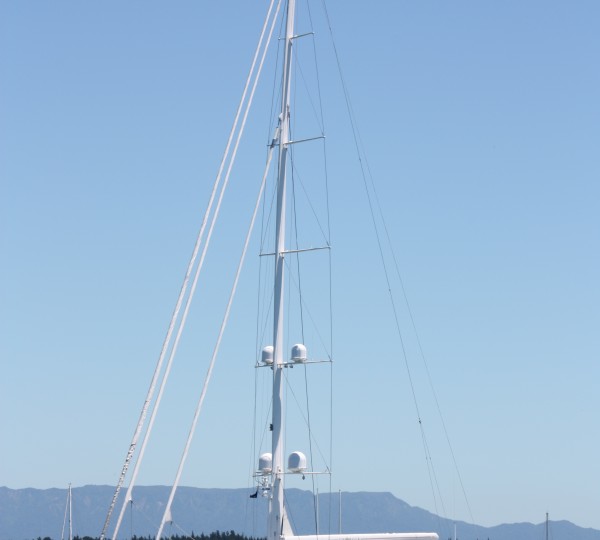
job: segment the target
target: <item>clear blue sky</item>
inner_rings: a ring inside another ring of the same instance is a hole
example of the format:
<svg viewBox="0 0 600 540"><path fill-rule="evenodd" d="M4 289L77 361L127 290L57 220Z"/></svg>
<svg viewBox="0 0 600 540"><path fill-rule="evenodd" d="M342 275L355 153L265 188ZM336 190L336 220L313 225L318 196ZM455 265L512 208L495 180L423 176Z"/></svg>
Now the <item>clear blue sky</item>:
<svg viewBox="0 0 600 540"><path fill-rule="evenodd" d="M413 2L336 0L328 6L346 78L434 384L475 521L484 525L518 521L541 522L545 515L600 529L600 366L600 157L600 4L592 1ZM57 2L0 2L0 168L1 284L0 483L13 488L115 483L158 354L264 16L266 2ZM329 131L328 145L345 153L331 159L336 354L333 489L389 491L413 505L435 510L408 384L395 333L369 224L350 138ZM248 483L254 375L255 281L248 276L234 313L185 484L203 487L242 487ZM183 364L175 374L157 451L139 480L145 484L170 483L206 365L191 337L183 346ZM416 390L448 517L469 520L420 358L411 352ZM232 215L253 198L243 178L260 176L267 130L257 114L260 155L244 169L230 205ZM193 335L221 318L221 303L212 314L195 317ZM215 252L218 259L240 247L222 239ZM347 128L339 104L332 116L334 127ZM223 441L216 454L208 451L208 441ZM224 224L224 238L243 232ZM210 307L211 288L198 301ZM320 69L331 76L336 67L323 64Z"/></svg>

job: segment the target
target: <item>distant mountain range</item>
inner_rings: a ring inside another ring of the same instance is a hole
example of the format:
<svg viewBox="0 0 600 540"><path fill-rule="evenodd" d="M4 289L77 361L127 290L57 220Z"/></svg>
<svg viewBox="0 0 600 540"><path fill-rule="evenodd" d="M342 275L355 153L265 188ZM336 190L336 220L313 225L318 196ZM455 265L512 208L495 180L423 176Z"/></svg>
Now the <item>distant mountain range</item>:
<svg viewBox="0 0 600 540"><path fill-rule="evenodd" d="M267 501L259 495L257 499L249 498L252 493L249 489L209 489L182 487L178 491L172 509L173 524L166 526L165 535L225 531L232 531L261 538L265 533ZM389 493L341 493L342 508L342 531L348 533L437 531L441 540L445 540L453 535L454 523L420 508L411 506ZM66 489L11 489L0 486L0 540L29 540L48 537L60 540L67 496ZM127 511L118 538L129 539L132 535L145 536L155 535L170 488L163 486L140 486L135 489L133 506ZM73 532L79 536L99 537L114 488L107 486L85 486L73 489ZM458 540L544 540L544 525L527 523L506 524L488 528L457 521ZM315 533L316 524L315 499L311 492L293 489L285 492L291 521L297 535ZM319 532L323 534L339 532L339 493L319 495ZM600 530L584 529L566 521L550 522L552 540L572 539L583 540L600 540Z"/></svg>

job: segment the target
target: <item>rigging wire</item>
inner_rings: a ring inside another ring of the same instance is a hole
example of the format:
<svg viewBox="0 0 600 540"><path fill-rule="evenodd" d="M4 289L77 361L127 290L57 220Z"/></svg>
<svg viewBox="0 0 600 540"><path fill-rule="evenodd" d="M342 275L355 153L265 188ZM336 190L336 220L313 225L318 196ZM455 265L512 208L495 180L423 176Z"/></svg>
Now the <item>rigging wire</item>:
<svg viewBox="0 0 600 540"><path fill-rule="evenodd" d="M297 60L295 64L295 68L300 75L298 78L296 75L295 80L300 79L304 84L304 86L307 90L306 94L310 104L316 121L322 134L323 134L324 128L322 124L322 106L320 109L320 116L314 102L310 91L308 91L308 84L304 72L302 68L302 63Z"/></svg>
<svg viewBox="0 0 600 540"><path fill-rule="evenodd" d="M266 132L267 138L270 136L272 127L275 122L275 118L277 113L277 104L279 103L281 94L281 84L278 82L281 81L281 77L279 76L278 69L280 65L280 57L281 47L277 47L276 52L276 56L274 64L275 68L273 71L273 78L271 102L271 108ZM284 26L285 18L282 16L280 23L278 35L282 36L284 32L283 30ZM278 92L276 99L275 97L275 93Z"/></svg>
<svg viewBox="0 0 600 540"><path fill-rule="evenodd" d="M297 406L303 421L307 428L309 427L309 423L310 421L308 417L302 413L302 409L300 403L300 401L293 389L292 385L286 379L286 389L292 396ZM316 448L323 461L326 463L325 455L321 449L316 438L313 435L311 430L309 428L309 433ZM326 464L327 471L330 471L329 467ZM310 476L315 476L314 474ZM305 368L308 366L304 366Z"/></svg>
<svg viewBox="0 0 600 540"><path fill-rule="evenodd" d="M424 428L413 379L408 359L404 337L400 326L398 312L394 295L392 289L391 282L378 224L376 218L370 189L367 180L365 169L366 156L357 128L353 109L351 105L347 88L341 72L341 68L338 62L349 116L362 178L378 249L395 323L397 334L399 339L410 388L421 435L423 448L431 486L436 514L439 514L437 507L437 497L442 507L442 515L447 516L440 488ZM380 214L380 220L385 223L384 216Z"/></svg>
<svg viewBox="0 0 600 540"><path fill-rule="evenodd" d="M413 314L408 298L403 280L399 269L399 265L397 259L386 222L383 218L383 213L373 178L368 161L365 156L365 161L374 196L378 209L380 215L386 238L393 262L395 271L399 282L403 298L405 303L420 355L434 400L454 466L471 521L475 523L469 501L460 472L453 448L435 389L420 337L417 328Z"/></svg>
<svg viewBox="0 0 600 540"><path fill-rule="evenodd" d="M373 178L356 122L347 87L342 73L341 64L336 46L333 37L333 33L327 9L324 0L321 0L325 14L344 94L362 177L366 193L372 221L376 236L391 303L404 358L420 429L431 482L435 482L444 513L443 502L425 433L417 401L413 382L400 327L397 311L391 287L389 275L381 242L379 230L375 216L372 199L367 182L367 177L370 181L380 218L383 225L389 249L392 254L394 267L400 283L404 300L408 310L413 330L415 334L422 359L443 427L446 438L472 522L474 522L470 506L458 467L438 400L433 385L430 373L419 337L417 332L415 323L397 261L375 187ZM434 504L437 508L435 491L433 489Z"/></svg>
<svg viewBox="0 0 600 540"><path fill-rule="evenodd" d="M146 431L138 459L134 468L133 476L128 489L113 537L116 538L125 510L127 502L131 499L131 491L135 484L135 479L159 404L162 391L166 382L189 307L210 239L225 188L228 182L229 176L237 148L260 73L273 28L264 47L261 63L255 75L257 60L259 56L275 0L272 0L263 27L234 121L203 220L169 327L137 425L121 473L105 522L100 538L103 540L120 491L144 425L148 410L154 394L164 359L169 348L172 336L187 289L189 282L202 241L208 220L227 160L230 159L229 166L221 191L221 195L213 215L213 220L204 245L204 249L197 267L193 285L188 297L184 313L179 323L179 330L166 368L163 376L159 393L153 408L149 425ZM254 85L246 107L246 111L242 125L239 130L235 148L230 158L231 146L238 124L243 105L253 76L255 77ZM277 5L277 13L280 5L280 1ZM276 14L273 23L276 19Z"/></svg>
<svg viewBox="0 0 600 540"><path fill-rule="evenodd" d="M191 443L213 371L216 360L225 328L227 324L231 308L236 291L250 239L265 183L267 174L265 172L247 234L245 242L232 288L217 340L215 344L209 367L206 374L203 386L192 423L188 437L173 486L164 512L160 528L155 539L160 540L163 528L167 517L170 513L171 507L187 457ZM270 158L267 164L267 171L270 164Z"/></svg>
<svg viewBox="0 0 600 540"><path fill-rule="evenodd" d="M297 170L293 161L292 160L291 167L293 172L298 178L298 182L305 196L310 209L321 234L327 246L331 245L329 236L322 225L317 212L309 195L305 185L300 175ZM329 226L329 214L328 197L326 197L327 208L327 212L328 228Z"/></svg>
<svg viewBox="0 0 600 540"><path fill-rule="evenodd" d="M306 365L304 367L304 377L306 404L309 451L309 462L312 469L314 462L313 455L311 426L310 417L310 406L308 376L308 371ZM298 234L297 215L294 166L293 151L290 154L290 158L292 174L292 197L293 219L296 249L299 249ZM302 343L305 343L303 304L301 279L300 254L297 252L295 257L297 266L299 305L300 317L301 335ZM315 530L318 531L317 514L317 509L314 507ZM315 476L311 475L312 490L315 491ZM292 280L290 279L290 286Z"/></svg>
<svg viewBox="0 0 600 540"><path fill-rule="evenodd" d="M132 500L130 502L132 506L132 510L135 509L137 513L150 527L154 528L157 524L156 520L152 515L152 517L146 512L142 506L136 503Z"/></svg>
<svg viewBox="0 0 600 540"><path fill-rule="evenodd" d="M296 196L296 178L294 162L294 151L292 146L290 154L291 173L293 226L296 250L300 248L298 240L298 232ZM313 455L311 426L310 417L310 405L308 379L308 370L304 365L304 375L306 406L307 417L306 420L308 432L309 454L309 462L312 469L314 462ZM301 343L305 343L304 321L300 259L300 254L296 252L295 257L297 268L297 284L300 317L301 339ZM318 514L316 507L314 508L315 530L318 530L317 516ZM312 490L315 491L315 476L311 475ZM288 282L291 287L292 278ZM297 61L295 65L299 65Z"/></svg>
<svg viewBox="0 0 600 540"><path fill-rule="evenodd" d="M308 318L311 322L315 333L324 349L328 359L332 362L332 354L330 349L326 343L320 331L315 319L313 317L311 312L306 303L303 303L303 308ZM298 289L298 285L294 277L290 271L288 275L289 277L289 281L295 283ZM286 269L290 270L290 265L286 262Z"/></svg>
<svg viewBox="0 0 600 540"><path fill-rule="evenodd" d="M328 252L329 288L329 356L331 361L329 366L330 374L330 387L329 392L330 402L329 413L330 411L329 427L330 431L329 436L329 473L328 477L329 483L329 494L328 531L331 532L332 508L331 500L332 488L333 450L333 414L334 394L333 390L334 386L333 381L333 360L334 356L333 349L333 281L332 277L333 267L332 252L330 248ZM327 227L327 246L331 246L331 221L329 187L329 177L328 172L326 147L327 141L325 137L326 130L320 79L320 72L316 46L316 40L312 15L310 8L310 2L307 2L307 10L313 37L312 42L318 97L321 130L322 128L323 143L322 147L323 153L324 178L325 188L326 209Z"/></svg>
<svg viewBox="0 0 600 540"><path fill-rule="evenodd" d="M274 144L271 149L261 184L248 233L230 296L228 304L206 376L205 381L199 400L190 431L171 492L163 516L161 527L157 533L156 540L160 539L165 520L169 513L172 503L184 466L204 400L208 384L210 380L222 338L236 290L251 234L260 204L269 169ZM252 89L232 155L209 232L209 238L212 232L233 165L239 144L247 119L264 61L280 5L279 1L271 26L267 41ZM275 141L279 136L279 126L274 137ZM199 275L197 270L192 291ZM206 252L206 247L203 256Z"/></svg>

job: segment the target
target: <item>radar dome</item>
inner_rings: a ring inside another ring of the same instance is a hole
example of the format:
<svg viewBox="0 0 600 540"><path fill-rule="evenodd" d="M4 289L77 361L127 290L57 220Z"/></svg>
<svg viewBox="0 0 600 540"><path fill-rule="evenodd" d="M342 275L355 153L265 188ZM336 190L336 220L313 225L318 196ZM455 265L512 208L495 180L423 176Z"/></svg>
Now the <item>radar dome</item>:
<svg viewBox="0 0 600 540"><path fill-rule="evenodd" d="M264 473L262 474L267 474L271 473L272 469L272 453L265 453L259 456L259 472Z"/></svg>
<svg viewBox="0 0 600 540"><path fill-rule="evenodd" d="M302 452L297 451L290 453L288 460L288 470L293 473L301 473L305 471L307 467L306 460L306 456Z"/></svg>
<svg viewBox="0 0 600 540"><path fill-rule="evenodd" d="M293 362L298 363L302 363L306 362L307 358L307 351L306 347L302 344L297 344L292 347L292 351L291 358Z"/></svg>
<svg viewBox="0 0 600 540"><path fill-rule="evenodd" d="M263 364L265 364L269 365L273 364L274 347L272 346L266 346L262 349L262 353L261 360Z"/></svg>

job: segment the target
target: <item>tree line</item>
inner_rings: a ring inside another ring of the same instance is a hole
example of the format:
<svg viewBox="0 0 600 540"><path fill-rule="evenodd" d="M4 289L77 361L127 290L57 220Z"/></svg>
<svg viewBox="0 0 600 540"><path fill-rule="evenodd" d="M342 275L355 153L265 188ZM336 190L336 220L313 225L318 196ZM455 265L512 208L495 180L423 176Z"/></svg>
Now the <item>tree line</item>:
<svg viewBox="0 0 600 540"><path fill-rule="evenodd" d="M247 536L242 534L238 534L233 531L224 531L226 532L216 531L209 534L203 534L197 535L192 532L191 535L173 535L167 538L170 540L266 540L266 538ZM141 536L133 535L130 540L155 540L155 536ZM100 540L100 537L81 536L74 536L72 540ZM50 537L39 537L35 540L55 540Z"/></svg>

